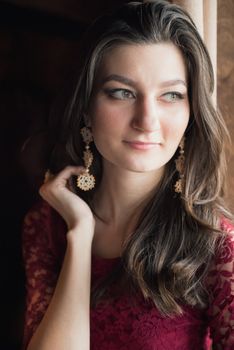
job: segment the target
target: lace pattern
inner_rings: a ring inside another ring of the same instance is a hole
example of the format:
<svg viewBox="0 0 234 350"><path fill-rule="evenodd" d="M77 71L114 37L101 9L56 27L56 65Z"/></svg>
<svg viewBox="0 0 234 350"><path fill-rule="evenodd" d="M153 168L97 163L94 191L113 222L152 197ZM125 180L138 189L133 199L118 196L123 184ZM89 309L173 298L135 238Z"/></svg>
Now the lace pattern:
<svg viewBox="0 0 234 350"><path fill-rule="evenodd" d="M213 349L218 350L224 349L233 350L234 348L234 231L233 226L229 224L225 219L222 223L222 229L226 234L224 243L215 258L214 263L211 267L207 282L210 295L210 306L208 313L211 337L213 340Z"/></svg>
<svg viewBox="0 0 234 350"><path fill-rule="evenodd" d="M233 226L224 220L221 227L226 233L226 237L221 249L217 253L207 279L207 286L210 296L210 304L208 309L203 311L184 306L184 313L181 317L171 318L163 318L152 304L144 302L143 298L133 301L125 296L109 304L99 304L95 309L91 310L91 350L122 350L126 349L143 350L186 350L199 349L208 350L207 333L210 329L210 334L213 344L212 350L234 350L234 239ZM27 282L27 309L25 315L24 350L47 309L53 293L61 267L66 247L66 226L58 214L46 203L42 201L33 208L26 216L23 227L23 252ZM109 271L117 261L93 257L92 268L92 279L97 278Z"/></svg>
<svg viewBox="0 0 234 350"><path fill-rule="evenodd" d="M24 334L24 348L33 334L45 313L51 299L56 284L61 264L61 260L59 263L59 254L57 257L54 253L53 245L51 241L51 236L47 233L51 232L51 228L52 220L50 207L44 201L42 205L37 205L26 215L23 226L23 233L22 237L23 245L23 257L25 262L26 284L27 295Z"/></svg>

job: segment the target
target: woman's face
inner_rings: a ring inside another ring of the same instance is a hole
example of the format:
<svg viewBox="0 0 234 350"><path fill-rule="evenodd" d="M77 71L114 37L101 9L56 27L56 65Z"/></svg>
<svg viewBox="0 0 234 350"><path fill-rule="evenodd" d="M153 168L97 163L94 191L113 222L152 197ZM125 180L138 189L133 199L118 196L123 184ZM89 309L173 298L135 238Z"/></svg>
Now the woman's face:
<svg viewBox="0 0 234 350"><path fill-rule="evenodd" d="M108 162L115 166L135 172L144 172L162 169L175 153L189 121L189 104L187 90L186 68L182 55L177 47L171 43L162 43L158 44L132 45L122 45L115 48L105 54L100 65L89 110L89 116L95 144L102 157L104 162Z"/></svg>

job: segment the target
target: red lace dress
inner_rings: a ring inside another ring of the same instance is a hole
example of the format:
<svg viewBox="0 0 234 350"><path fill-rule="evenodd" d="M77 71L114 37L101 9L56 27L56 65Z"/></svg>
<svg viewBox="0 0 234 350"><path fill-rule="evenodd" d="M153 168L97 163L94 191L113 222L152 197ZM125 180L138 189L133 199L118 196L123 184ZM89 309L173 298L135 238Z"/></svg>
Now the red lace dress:
<svg viewBox="0 0 234 350"><path fill-rule="evenodd" d="M140 295L133 300L125 295L120 296L110 303L101 303L95 308L91 310L91 350L172 350L206 350L210 348L209 333L212 340L214 349L234 350L234 245L233 228L226 221L222 227L227 233L225 244L217 257L209 275L207 283L210 291L210 305L205 311L185 306L183 316L168 318L162 317L153 304L144 300ZM23 229L23 250L27 279L27 308L25 318L24 347L25 349L32 335L42 318L51 299L62 264L66 246L66 228L65 224L58 214L45 202L41 202L32 209L26 217ZM120 259L105 259L92 256L92 284L112 270Z"/></svg>

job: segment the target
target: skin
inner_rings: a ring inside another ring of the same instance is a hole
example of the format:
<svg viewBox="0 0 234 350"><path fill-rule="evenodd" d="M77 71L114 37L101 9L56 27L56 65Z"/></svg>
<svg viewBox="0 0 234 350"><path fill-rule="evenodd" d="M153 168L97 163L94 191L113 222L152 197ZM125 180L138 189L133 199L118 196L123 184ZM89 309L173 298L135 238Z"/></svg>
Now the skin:
<svg viewBox="0 0 234 350"><path fill-rule="evenodd" d="M117 256L121 254L121 247L125 237L132 231L136 217L144 204L150 197L163 174L165 164L171 159L177 149L189 121L189 104L187 90L186 70L182 55L176 46L171 43L161 43L163 44L120 46L112 50L105 55L100 67L89 112L89 117L95 144L103 158L103 167L104 171L101 185L94 200L94 206L98 214L106 223L96 221L96 228L93 245L93 250L99 255L107 257ZM134 141L152 142L156 144L138 144Z"/></svg>
<svg viewBox="0 0 234 350"><path fill-rule="evenodd" d="M179 50L171 44L166 44L119 46L105 55L100 67L89 112L89 118L96 146L103 157L103 165L104 171L102 181L93 202L96 211L105 221L101 221L94 217L88 205L68 188L68 181L71 175L78 175L85 170L81 167L69 166L47 182L40 189L40 194L49 204L57 210L67 223L67 247L61 272L50 304L29 345L27 350L49 350L53 349L86 350L90 349L90 292L91 258L92 253L107 257L120 256L124 238L131 231L139 211L155 189L163 173L165 164L169 161L175 152L187 126L189 118L189 105L186 86L186 71L184 62ZM113 80L103 83L109 75L125 76L125 82ZM155 145L140 144L135 141L153 142ZM130 85L126 81L126 77L135 83ZM174 92L182 94L184 98L180 99ZM122 89L111 93L110 89Z"/></svg>
<svg viewBox="0 0 234 350"><path fill-rule="evenodd" d="M104 164L109 163L114 170L121 169L136 173L144 173L146 177L160 177L162 173L162 167L170 160L178 146L187 125L189 117L189 105L187 95L186 71L181 53L173 44L164 44L121 46L113 50L104 57L100 68L97 83L91 104L90 113L92 131L96 146L103 157ZM159 143L149 150L141 150L133 148L126 142L135 140ZM131 84L117 81L118 76L133 80ZM183 94L182 100L174 93ZM124 89L121 91L111 92L112 89ZM146 130L141 132L134 127ZM105 81L110 77L111 81Z"/></svg>

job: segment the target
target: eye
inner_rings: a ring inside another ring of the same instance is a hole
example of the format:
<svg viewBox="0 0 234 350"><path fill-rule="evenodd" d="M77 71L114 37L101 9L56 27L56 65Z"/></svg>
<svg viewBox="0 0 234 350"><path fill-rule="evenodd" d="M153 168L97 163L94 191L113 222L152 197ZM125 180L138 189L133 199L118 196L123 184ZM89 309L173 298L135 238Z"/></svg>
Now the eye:
<svg viewBox="0 0 234 350"><path fill-rule="evenodd" d="M135 98L134 93L129 90L125 89L121 89L120 88L116 89L110 89L106 90L107 94L111 97L117 99L123 100Z"/></svg>
<svg viewBox="0 0 234 350"><path fill-rule="evenodd" d="M182 99L184 99L184 95L178 92L169 92L167 93L166 93L162 95L162 99L167 102L172 102L172 103Z"/></svg>

